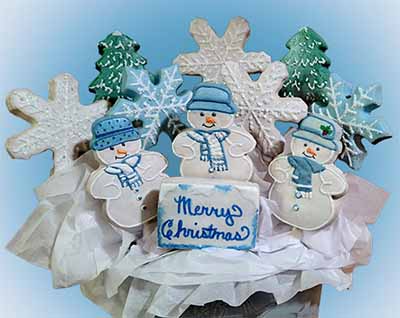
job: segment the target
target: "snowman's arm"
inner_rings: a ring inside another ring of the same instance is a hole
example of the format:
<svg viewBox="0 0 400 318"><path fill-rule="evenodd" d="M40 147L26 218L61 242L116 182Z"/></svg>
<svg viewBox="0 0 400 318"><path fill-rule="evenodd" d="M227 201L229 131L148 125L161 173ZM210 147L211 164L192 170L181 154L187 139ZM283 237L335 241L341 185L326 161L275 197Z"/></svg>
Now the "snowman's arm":
<svg viewBox="0 0 400 318"><path fill-rule="evenodd" d="M173 140L172 147L174 153L179 157L183 158L184 159L192 159L196 156L195 146L197 142L193 140L188 136L186 131L185 131L181 133Z"/></svg>
<svg viewBox="0 0 400 318"><path fill-rule="evenodd" d="M167 160L160 153L147 151L143 151L141 154L141 160L137 168L138 171L144 181L152 181L157 177L167 168L168 164Z"/></svg>
<svg viewBox="0 0 400 318"><path fill-rule="evenodd" d="M332 165L327 167L324 171L320 173L320 177L322 182L320 190L323 194L339 196L337 195L344 195L347 191L348 185L343 173L336 167Z"/></svg>
<svg viewBox="0 0 400 318"><path fill-rule="evenodd" d="M229 150L229 154L233 157L240 157L250 152L255 149L256 145L256 141L254 139L250 134L243 130L236 129L232 129L230 134L228 138L227 137L227 142L230 146L228 152Z"/></svg>
<svg viewBox="0 0 400 318"><path fill-rule="evenodd" d="M268 168L268 171L271 177L273 178L275 182L282 183L286 182L290 177L290 173L293 168L292 167L289 163L287 157L288 156L279 156L273 160L270 164Z"/></svg>
<svg viewBox="0 0 400 318"><path fill-rule="evenodd" d="M94 198L99 199L114 199L118 198L121 194L121 188L118 184L118 180L116 180L116 176L108 174L104 171L104 167L102 167L97 170L91 174L87 184L87 190Z"/></svg>

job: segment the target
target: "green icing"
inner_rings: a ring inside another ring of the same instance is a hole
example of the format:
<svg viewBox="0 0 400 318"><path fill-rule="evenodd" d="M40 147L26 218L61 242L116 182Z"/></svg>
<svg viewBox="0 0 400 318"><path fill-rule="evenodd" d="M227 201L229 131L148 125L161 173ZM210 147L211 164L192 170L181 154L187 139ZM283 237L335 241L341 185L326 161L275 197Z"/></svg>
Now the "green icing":
<svg viewBox="0 0 400 318"><path fill-rule="evenodd" d="M329 58L324 53L328 48L326 43L322 37L312 29L304 26L300 31L295 34L285 45L290 51L280 60L287 65L289 76L284 83L279 95L286 97L300 97L309 105L316 102L325 106L328 102L328 98L324 89L328 83L330 73L328 69L331 63Z"/></svg>
<svg viewBox="0 0 400 318"><path fill-rule="evenodd" d="M96 69L100 72L96 78L89 84L89 91L95 94L95 101L103 99L107 100L113 104L119 96L126 98L129 97L121 92L121 87L122 73L125 67L130 67L142 69L147 62L147 60L136 52L140 49L140 45L134 40L128 36L119 32L114 32L110 34L103 40L98 43L99 54L102 56L96 63Z"/></svg>

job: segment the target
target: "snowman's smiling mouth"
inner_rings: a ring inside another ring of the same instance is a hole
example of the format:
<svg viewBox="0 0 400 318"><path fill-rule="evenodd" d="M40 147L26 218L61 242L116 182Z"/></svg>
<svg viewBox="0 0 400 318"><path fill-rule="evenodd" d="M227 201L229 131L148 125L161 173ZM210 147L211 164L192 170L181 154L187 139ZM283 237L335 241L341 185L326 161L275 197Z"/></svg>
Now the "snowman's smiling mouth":
<svg viewBox="0 0 400 318"><path fill-rule="evenodd" d="M315 156L313 155L309 155L305 152L303 152L303 155L308 158L315 159Z"/></svg>
<svg viewBox="0 0 400 318"><path fill-rule="evenodd" d="M216 125L214 123L210 125L204 124L204 123L201 125L207 128L212 128Z"/></svg>
<svg viewBox="0 0 400 318"><path fill-rule="evenodd" d="M124 158L128 156L128 154L124 154L126 155L119 156L115 156L115 159L118 160L124 159Z"/></svg>

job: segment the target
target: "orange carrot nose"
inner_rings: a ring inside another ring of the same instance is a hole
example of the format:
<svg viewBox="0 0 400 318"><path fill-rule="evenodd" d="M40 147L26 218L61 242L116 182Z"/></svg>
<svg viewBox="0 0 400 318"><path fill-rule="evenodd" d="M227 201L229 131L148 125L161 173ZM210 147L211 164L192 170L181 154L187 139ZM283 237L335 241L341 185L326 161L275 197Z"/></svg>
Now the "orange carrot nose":
<svg viewBox="0 0 400 318"><path fill-rule="evenodd" d="M206 123L209 124L215 124L216 122L216 121L213 117L207 116L206 117Z"/></svg>
<svg viewBox="0 0 400 318"><path fill-rule="evenodd" d="M127 153L128 152L124 149L117 149L117 154L120 155L126 155Z"/></svg>
<svg viewBox="0 0 400 318"><path fill-rule="evenodd" d="M312 155L313 156L317 156L317 152L313 149L314 148L308 147L306 150L307 153Z"/></svg>

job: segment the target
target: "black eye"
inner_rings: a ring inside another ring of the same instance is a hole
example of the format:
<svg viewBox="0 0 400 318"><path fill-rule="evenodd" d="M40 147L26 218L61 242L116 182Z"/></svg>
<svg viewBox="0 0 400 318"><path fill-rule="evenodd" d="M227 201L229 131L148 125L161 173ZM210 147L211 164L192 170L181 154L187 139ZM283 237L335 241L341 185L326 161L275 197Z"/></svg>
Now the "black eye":
<svg viewBox="0 0 400 318"><path fill-rule="evenodd" d="M307 147L309 145L306 143L304 143L304 147Z"/></svg>
<svg viewBox="0 0 400 318"><path fill-rule="evenodd" d="M216 113L214 111L212 114L213 117L216 117Z"/></svg>
<svg viewBox="0 0 400 318"><path fill-rule="evenodd" d="M318 147L316 147L316 151L320 151L320 148Z"/></svg>
<svg viewBox="0 0 400 318"><path fill-rule="evenodd" d="M122 146L125 147L125 143L121 143Z"/></svg>
<svg viewBox="0 0 400 318"><path fill-rule="evenodd" d="M137 199L139 201L143 200L142 199L142 196L138 196Z"/></svg>
<svg viewBox="0 0 400 318"><path fill-rule="evenodd" d="M206 115L202 112L201 111L200 116L204 117Z"/></svg>
<svg viewBox="0 0 400 318"><path fill-rule="evenodd" d="M109 149L113 151L114 149L114 147L110 147Z"/></svg>

